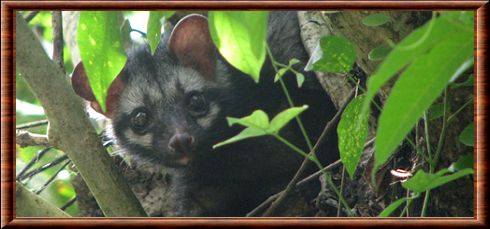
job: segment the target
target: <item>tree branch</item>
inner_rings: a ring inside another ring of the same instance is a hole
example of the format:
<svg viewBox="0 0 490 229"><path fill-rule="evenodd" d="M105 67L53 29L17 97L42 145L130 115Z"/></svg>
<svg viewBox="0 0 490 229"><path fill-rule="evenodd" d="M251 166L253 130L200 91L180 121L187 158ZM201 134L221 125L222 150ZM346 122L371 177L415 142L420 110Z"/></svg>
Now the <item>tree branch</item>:
<svg viewBox="0 0 490 229"><path fill-rule="evenodd" d="M20 14L17 14L16 21L16 55L16 66L35 96L42 104L48 118L50 125L48 136L51 145L64 151L75 165L86 182L101 208L106 216L145 216L146 214L124 179L114 166L111 158L103 146L85 114L81 101L74 93L65 74L48 57Z"/></svg>
<svg viewBox="0 0 490 229"><path fill-rule="evenodd" d="M20 130L16 130L16 144L23 148L29 146L48 146L49 142L47 136L45 135L31 133L27 131Z"/></svg>
<svg viewBox="0 0 490 229"><path fill-rule="evenodd" d="M68 214L50 203L39 196L31 192L18 182L16 184L16 216L19 217L71 217Z"/></svg>

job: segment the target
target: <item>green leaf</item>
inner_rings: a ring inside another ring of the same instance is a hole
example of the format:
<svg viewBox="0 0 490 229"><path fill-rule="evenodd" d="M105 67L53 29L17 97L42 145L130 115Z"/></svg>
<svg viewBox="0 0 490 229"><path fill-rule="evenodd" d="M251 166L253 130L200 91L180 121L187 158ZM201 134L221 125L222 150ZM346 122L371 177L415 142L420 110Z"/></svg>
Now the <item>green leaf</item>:
<svg viewBox="0 0 490 229"><path fill-rule="evenodd" d="M161 32L161 28L164 23L164 19L165 20L170 17L176 12L173 11L150 11L147 27L147 37L150 47L152 55L155 51L157 47L160 40Z"/></svg>
<svg viewBox="0 0 490 229"><path fill-rule="evenodd" d="M460 142L461 142L465 145L473 147L474 145L474 122L469 123L460 134L459 137Z"/></svg>
<svg viewBox="0 0 490 229"><path fill-rule="evenodd" d="M299 88L301 88L305 80L305 78L303 74L299 72L295 74L296 76L297 84Z"/></svg>
<svg viewBox="0 0 490 229"><path fill-rule="evenodd" d="M449 171L448 169L444 169L434 174L428 173L423 172L425 171L419 170L416 175L411 178L403 183L402 184L403 187L412 191L420 193L433 189L455 180L460 178L474 173L473 169L464 169L452 174L446 175Z"/></svg>
<svg viewBox="0 0 490 229"><path fill-rule="evenodd" d="M435 120L443 116L444 114L444 103L435 103L433 104L432 104L428 111L428 117L430 121ZM449 104L449 103L445 105L448 106L449 106ZM450 108L449 107L446 109L450 110Z"/></svg>
<svg viewBox="0 0 490 229"><path fill-rule="evenodd" d="M249 138L261 136L268 134L266 132L262 130L249 127L245 129L237 135L231 138L213 145L213 149L215 149L222 146L242 140Z"/></svg>
<svg viewBox="0 0 490 229"><path fill-rule="evenodd" d="M276 73L274 78L274 82L276 82L281 79L284 74L290 69L286 68L282 68L280 69L279 69L277 73Z"/></svg>
<svg viewBox="0 0 490 229"><path fill-rule="evenodd" d="M119 29L120 25L117 12L111 11L81 11L78 27L77 38L81 58L92 89L97 100L101 106L104 112L106 108L106 102L107 90L112 82L124 67L127 58L123 49L121 34Z"/></svg>
<svg viewBox="0 0 490 229"><path fill-rule="evenodd" d="M271 120L270 126L267 132L271 133L278 133L280 129L284 127L291 120L299 115L309 107L306 105L301 106L303 107L293 107L285 110L281 112L277 115Z"/></svg>
<svg viewBox="0 0 490 229"><path fill-rule="evenodd" d="M373 61L377 61L385 59L387 55L388 55L392 48L388 45L384 44L382 45L377 47L371 50L368 55L368 59Z"/></svg>
<svg viewBox="0 0 490 229"><path fill-rule="evenodd" d="M385 14L381 13L375 13L377 14L372 14L365 17L361 21L364 25L373 27L378 26L380 26L390 21L390 17Z"/></svg>
<svg viewBox="0 0 490 229"><path fill-rule="evenodd" d="M352 180L361 156L368 133L368 124L369 114L362 115L361 112L365 96L358 96L349 103L343 113L337 128L338 138L338 144L341 160Z"/></svg>
<svg viewBox="0 0 490 229"><path fill-rule="evenodd" d="M268 17L268 12L264 11L234 11L230 12L218 11L214 11L209 13L208 17L210 33L213 41L224 58L232 65L243 72L250 75L257 83L259 81L260 71L265 60L266 52L267 21Z"/></svg>
<svg viewBox="0 0 490 229"><path fill-rule="evenodd" d="M332 36L321 37L320 44L321 50L323 54L321 58L313 64L313 70L331 73L346 73L350 71L356 59L356 52L354 47L351 42L346 39L342 37Z"/></svg>
<svg viewBox="0 0 490 229"><path fill-rule="evenodd" d="M288 64L289 68L290 67L296 64L300 63L300 60L296 59L297 58L294 58L290 59L290 60Z"/></svg>
<svg viewBox="0 0 490 229"><path fill-rule="evenodd" d="M385 162L423 114L442 92L451 78L459 68L469 58L473 55L473 35L470 33L456 33L451 35L451 39L445 39L431 49L429 53L419 56L402 74L395 84L383 108L379 121L375 146L375 166L377 167L385 163Z"/></svg>
<svg viewBox="0 0 490 229"><path fill-rule="evenodd" d="M474 167L474 156L471 154L467 155L465 155L459 158L458 161L452 164L451 165L448 169L449 171L454 172L463 170L468 168L473 169Z"/></svg>
<svg viewBox="0 0 490 229"><path fill-rule="evenodd" d="M471 26L471 30L467 31L459 25L448 20L460 14L457 12L447 12L446 16L442 17L438 17L431 20L423 26L415 30L406 37L389 53L384 62L380 65L375 73L368 79L367 86L367 98L363 108L363 112L368 112L369 105L378 90L396 74L419 57L438 44L445 40L453 40L453 34L459 34L463 33L473 37L473 26ZM444 55L438 58L445 59Z"/></svg>
<svg viewBox="0 0 490 229"><path fill-rule="evenodd" d="M230 126L238 123L239 124L246 127L251 127L253 128L265 130L269 128L269 118L267 114L264 111L260 110L255 110L251 115L238 119L239 118L227 117L228 124L230 125Z"/></svg>
<svg viewBox="0 0 490 229"><path fill-rule="evenodd" d="M393 202L387 207L379 214L379 217L388 217L397 209L404 203L407 201L407 198L402 198Z"/></svg>

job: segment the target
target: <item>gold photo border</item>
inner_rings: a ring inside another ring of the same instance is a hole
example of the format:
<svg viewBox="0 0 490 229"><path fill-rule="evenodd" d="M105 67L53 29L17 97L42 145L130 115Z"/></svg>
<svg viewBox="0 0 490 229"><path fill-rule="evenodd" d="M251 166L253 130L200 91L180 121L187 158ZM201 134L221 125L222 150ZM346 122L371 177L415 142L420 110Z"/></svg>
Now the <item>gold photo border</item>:
<svg viewBox="0 0 490 229"><path fill-rule="evenodd" d="M487 208L488 174L487 145L486 139L487 131L488 84L487 80L488 26L488 1L328 1L54 1L1 1L1 8L1 227L54 227L123 226L139 227L154 226L316 226L395 226L447 226L451 227L464 226L488 226ZM475 23L475 64L476 86L474 90L474 119L476 123L475 167L474 204L475 208L474 217L436 218L311 218L293 218L289 217L273 218L196 218L192 217L184 218L132 218L126 217L104 218L38 218L28 217L16 218L15 213L15 97L15 11L51 10L159 10L275 10L279 9L288 10L444 10L472 10L476 12Z"/></svg>

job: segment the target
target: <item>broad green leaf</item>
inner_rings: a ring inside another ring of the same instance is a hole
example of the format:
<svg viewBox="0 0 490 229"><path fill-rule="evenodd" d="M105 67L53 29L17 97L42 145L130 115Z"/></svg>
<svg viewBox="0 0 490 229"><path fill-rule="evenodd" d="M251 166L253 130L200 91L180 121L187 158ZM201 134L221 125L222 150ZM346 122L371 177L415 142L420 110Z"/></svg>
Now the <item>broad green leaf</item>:
<svg viewBox="0 0 490 229"><path fill-rule="evenodd" d="M449 172L446 168L434 174L428 173L423 172L425 171L420 170L411 178L403 183L402 184L403 187L412 191L420 193L433 189L455 180L460 178L474 173L473 169L467 168L451 174L449 175L444 175Z"/></svg>
<svg viewBox="0 0 490 229"><path fill-rule="evenodd" d="M460 14L457 12L447 12L446 16L435 18L431 20L423 26L415 30L402 40L389 54L373 75L369 77L367 84L367 98L363 108L363 112L367 112L372 99L381 87L387 82L397 73L403 69L409 64L435 46L445 40L453 40L453 34L465 33L473 35L473 25L468 33L467 31L459 25L448 20ZM444 59L444 57L442 56L438 58Z"/></svg>
<svg viewBox="0 0 490 229"><path fill-rule="evenodd" d="M260 110L256 110L250 115L242 118L238 118L228 117L227 118L228 123L230 126L238 123L239 124L246 127L250 127L252 128L265 130L269 128L269 118L267 114L264 111Z"/></svg>
<svg viewBox="0 0 490 229"><path fill-rule="evenodd" d="M385 59L387 55L388 55L392 48L388 45L384 44L382 45L377 47L371 50L368 55L368 59L373 61L377 61Z"/></svg>
<svg viewBox="0 0 490 229"><path fill-rule="evenodd" d="M147 37L150 47L152 55L155 51L157 47L160 40L162 26L165 20L172 16L175 12L173 11L150 11L147 28Z"/></svg>
<svg viewBox="0 0 490 229"><path fill-rule="evenodd" d="M213 11L208 14L209 28L213 42L217 47L219 51L228 62L236 68L249 75L257 82L259 81L260 71L265 60L266 52L266 44L267 26L268 12L264 11L233 11L229 12L219 11Z"/></svg>
<svg viewBox="0 0 490 229"><path fill-rule="evenodd" d="M390 21L390 17L385 14L381 13L375 13L377 14L372 14L365 17L361 21L364 25L373 27L378 26L380 26Z"/></svg>
<svg viewBox="0 0 490 229"><path fill-rule="evenodd" d="M305 80L305 78L303 74L298 72L299 73L294 74L296 75L297 84L299 88L301 88Z"/></svg>
<svg viewBox="0 0 490 229"><path fill-rule="evenodd" d="M123 47L120 30L120 25L117 12L111 11L81 11L80 16L77 33L77 39L81 58L92 89L97 100L105 112L106 106L106 102L107 90L114 79L120 73L124 66L127 59Z"/></svg>
<svg viewBox="0 0 490 229"><path fill-rule="evenodd" d="M213 144L213 149L232 143L245 139L249 138L254 137L262 136L267 134L266 132L262 130L249 127L245 129L237 135L231 138L221 142L214 145Z"/></svg>
<svg viewBox="0 0 490 229"><path fill-rule="evenodd" d="M278 114L271 120L270 127L267 131L267 132L278 133L280 129L284 127L291 120L299 115L309 107L306 105L301 106L303 107L294 107L287 109L283 111Z"/></svg>
<svg viewBox="0 0 490 229"><path fill-rule="evenodd" d="M420 55L402 74L394 86L383 108L379 121L375 146L375 167L381 166L385 162L423 114L441 93L447 85L450 79L464 62L473 55L473 33L456 33L451 35L451 39L445 39L433 47L428 54Z"/></svg>
<svg viewBox="0 0 490 229"><path fill-rule="evenodd" d="M361 156L368 133L368 124L369 114L362 115L361 112L365 96L358 96L349 103L344 111L337 127L338 139L338 144L341 160L352 180Z"/></svg>
<svg viewBox="0 0 490 229"><path fill-rule="evenodd" d="M284 74L290 69L287 68L283 68L279 69L275 75L274 80L274 82L276 82L281 79Z"/></svg>
<svg viewBox="0 0 490 229"><path fill-rule="evenodd" d="M461 142L465 145L474 147L474 122L469 123L460 134L459 137L460 142Z"/></svg>
<svg viewBox="0 0 490 229"><path fill-rule="evenodd" d="M354 47L351 42L346 39L342 37L332 36L328 36L320 38L320 46L323 54L321 58L317 61L313 63L313 70L318 71L332 73L345 73L349 72L352 68L352 66L356 60L356 52Z"/></svg>
<svg viewBox="0 0 490 229"><path fill-rule="evenodd" d="M465 155L459 158L458 161L452 164L451 165L448 169L449 171L454 172L462 170L469 168L473 169L474 167L474 156L471 154L467 155Z"/></svg>
<svg viewBox="0 0 490 229"><path fill-rule="evenodd" d="M387 207L379 214L379 217L388 217L404 203L407 201L407 198L402 198L393 202Z"/></svg>

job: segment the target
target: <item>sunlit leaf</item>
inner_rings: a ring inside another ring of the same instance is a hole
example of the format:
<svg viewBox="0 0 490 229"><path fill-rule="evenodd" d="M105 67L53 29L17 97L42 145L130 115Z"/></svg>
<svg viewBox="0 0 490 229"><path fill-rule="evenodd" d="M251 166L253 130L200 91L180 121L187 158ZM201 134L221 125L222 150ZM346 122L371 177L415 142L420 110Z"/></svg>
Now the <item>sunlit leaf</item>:
<svg viewBox="0 0 490 229"><path fill-rule="evenodd" d="M291 120L299 115L309 107L305 105L301 107L294 107L287 109L283 111L278 114L271 120L270 127L267 131L268 132L276 133L287 124Z"/></svg>
<svg viewBox="0 0 490 229"><path fill-rule="evenodd" d="M471 30L467 31L459 25L452 22L451 19L459 15L459 12L447 12L446 16L436 18L431 20L423 26L415 30L402 40L389 54L373 75L369 77L367 85L367 98L363 108L363 112L368 112L369 105L378 90L396 74L421 55L422 55L435 46L448 39L453 40L453 34L459 34L463 33L468 34L473 38L473 26L471 26ZM444 59L445 55L438 58Z"/></svg>
<svg viewBox="0 0 490 229"><path fill-rule="evenodd" d="M288 71L288 68L283 68L279 69L275 75L274 80L274 82L276 82L282 78L284 74Z"/></svg>
<svg viewBox="0 0 490 229"><path fill-rule="evenodd" d="M356 59L356 52L354 47L351 42L346 39L342 37L332 36L328 36L320 38L320 46L323 54L321 58L317 61L313 63L313 70L318 71L332 73L345 73L350 71Z"/></svg>
<svg viewBox="0 0 490 229"><path fill-rule="evenodd" d="M77 32L77 39L81 58L88 78L92 89L97 100L105 112L106 106L106 102L107 90L112 82L122 69L127 59L123 47L120 30L120 26L117 12L113 11L81 11Z"/></svg>
<svg viewBox="0 0 490 229"><path fill-rule="evenodd" d="M163 24L164 20L168 19L170 17L176 12L174 11L150 11L147 28L147 37L150 47L152 55L155 51L159 43L161 34L161 28Z"/></svg>
<svg viewBox="0 0 490 229"><path fill-rule="evenodd" d="M269 128L269 120L268 116L264 111L260 110L255 110L251 115L241 118L237 118L227 117L227 121L230 126L238 123L239 124L246 127L250 127L264 130Z"/></svg>
<svg viewBox="0 0 490 229"><path fill-rule="evenodd" d="M242 140L249 138L261 136L268 134L266 132L260 129L258 129L249 127L245 129L237 135L231 138L221 142L214 145L213 144L213 148L217 148L222 146Z"/></svg>
<svg viewBox="0 0 490 229"><path fill-rule="evenodd" d="M208 13L209 28L213 41L224 58L232 65L243 72L250 75L257 83L259 81L260 71L265 60L266 52L266 44L267 26L268 12L264 11L213 11Z"/></svg>
<svg viewBox="0 0 490 229"><path fill-rule="evenodd" d="M465 61L473 55L473 35L470 33L454 33L450 39L446 39L433 47L430 52L424 55L420 55L402 74L393 87L391 92L384 105L380 118L376 137L375 150L375 167L383 165L414 125L429 107L442 92L454 74Z"/></svg>
<svg viewBox="0 0 490 229"><path fill-rule="evenodd" d="M438 187L455 180L460 178L474 173L473 169L464 169L450 175L446 175L450 170L444 169L434 174L428 173L423 172L425 171L420 170L411 178L403 183L402 184L403 187L412 191L417 192L424 192Z"/></svg>
<svg viewBox="0 0 490 229"><path fill-rule="evenodd" d="M338 146L341 160L352 180L361 156L368 133L368 124L369 114L362 115L361 112L365 96L358 96L348 104L343 113L337 128L338 138Z"/></svg>

